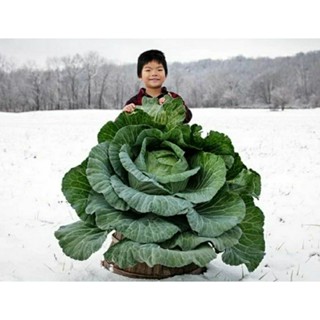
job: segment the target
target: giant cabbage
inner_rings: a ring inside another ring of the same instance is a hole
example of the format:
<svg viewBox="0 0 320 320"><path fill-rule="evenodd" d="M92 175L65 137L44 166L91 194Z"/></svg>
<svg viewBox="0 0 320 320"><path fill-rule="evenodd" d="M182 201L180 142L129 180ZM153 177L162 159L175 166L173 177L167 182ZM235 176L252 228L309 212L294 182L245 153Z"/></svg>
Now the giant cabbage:
<svg viewBox="0 0 320 320"><path fill-rule="evenodd" d="M109 233L116 231L123 235L124 239L113 245L105 252L104 258L125 269L142 262L151 267L158 264L169 267L182 267L192 263L204 267L219 254L225 263L231 265L245 264L249 271L255 270L264 256L265 247L263 230L264 218L263 212L255 205L254 199L259 197L261 184L259 174L245 166L228 136L216 131L211 131L203 138L202 127L196 124L183 124L185 113L182 99L166 96L166 102L160 106L155 98L144 98L142 104L131 114L123 112L113 121L106 122L98 134L98 144L94 146L85 160L65 174L62 181L62 190L66 198L78 215L79 221L59 228L55 234L65 254L76 260L85 260L102 247Z"/></svg>

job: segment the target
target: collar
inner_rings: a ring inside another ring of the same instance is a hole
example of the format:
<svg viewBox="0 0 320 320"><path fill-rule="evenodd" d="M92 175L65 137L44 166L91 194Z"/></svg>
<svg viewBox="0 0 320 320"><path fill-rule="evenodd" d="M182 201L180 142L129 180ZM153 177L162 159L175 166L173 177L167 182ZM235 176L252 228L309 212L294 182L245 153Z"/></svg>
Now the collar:
<svg viewBox="0 0 320 320"><path fill-rule="evenodd" d="M145 88L141 88L139 92L140 95L143 96L151 97L152 99L152 96L151 96L146 93L146 89ZM166 87L162 87L161 90L161 92L159 96L156 97L158 98L166 94L168 94L168 91Z"/></svg>

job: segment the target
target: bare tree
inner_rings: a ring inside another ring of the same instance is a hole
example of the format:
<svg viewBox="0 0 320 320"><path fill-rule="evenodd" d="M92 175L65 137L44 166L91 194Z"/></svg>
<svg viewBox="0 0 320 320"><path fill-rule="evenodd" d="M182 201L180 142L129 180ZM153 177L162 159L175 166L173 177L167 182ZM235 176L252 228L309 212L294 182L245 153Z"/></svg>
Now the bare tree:
<svg viewBox="0 0 320 320"><path fill-rule="evenodd" d="M302 98L303 103L307 104L309 101L310 96L309 81L309 72L310 70L308 66L305 57L306 56L302 53L297 55L295 70L296 71L297 81L298 86L297 91L298 95Z"/></svg>
<svg viewBox="0 0 320 320"><path fill-rule="evenodd" d="M98 81L96 85L98 89L98 99L97 104L99 109L105 108L106 104L106 96L108 85L108 80L113 69L113 66L109 64L105 63L99 68L98 73ZM100 84L100 89L99 87Z"/></svg>
<svg viewBox="0 0 320 320"><path fill-rule="evenodd" d="M290 93L287 88L283 87L276 87L272 92L272 96L271 100L272 104L272 109L276 109L281 108L282 112L284 110L286 105L290 102Z"/></svg>
<svg viewBox="0 0 320 320"><path fill-rule="evenodd" d="M28 86L30 91L30 100L32 104L32 110L38 111L40 110L42 105L41 101L42 87L41 89L42 83L42 74L43 74L38 68L34 61L28 61L24 67L25 70L27 75Z"/></svg>
<svg viewBox="0 0 320 320"><path fill-rule="evenodd" d="M253 91L256 98L255 100L257 100L267 105L271 105L272 91L275 89L276 85L276 75L272 72L267 71L259 75L253 80L251 90Z"/></svg>
<svg viewBox="0 0 320 320"><path fill-rule="evenodd" d="M78 79L80 74L83 70L83 58L79 54L75 54L77 55L64 57L62 59L64 66L65 77L64 80L67 96L69 107L70 109L74 109L80 106L79 99L79 79Z"/></svg>
<svg viewBox="0 0 320 320"><path fill-rule="evenodd" d="M91 109L92 101L92 91L93 79L97 76L99 67L100 67L104 64L105 60L96 53L91 51L92 52L90 52L84 56L83 63L84 68L87 80L87 107Z"/></svg>
<svg viewBox="0 0 320 320"><path fill-rule="evenodd" d="M0 54L0 110L7 111L14 109L13 102L12 88L13 89L11 74L15 67L15 65L13 61L11 61L4 56Z"/></svg>
<svg viewBox="0 0 320 320"><path fill-rule="evenodd" d="M62 59L54 57L55 58L47 58L47 70L48 76L47 80L48 84L47 87L47 91L52 108L60 110L68 107L64 105L65 98L63 94L63 74L64 64Z"/></svg>
<svg viewBox="0 0 320 320"><path fill-rule="evenodd" d="M220 72L213 72L205 77L206 88L205 86L204 90L202 106L205 107L219 107L221 103L221 99L225 90L225 85L224 83L226 75L223 73L219 71Z"/></svg>

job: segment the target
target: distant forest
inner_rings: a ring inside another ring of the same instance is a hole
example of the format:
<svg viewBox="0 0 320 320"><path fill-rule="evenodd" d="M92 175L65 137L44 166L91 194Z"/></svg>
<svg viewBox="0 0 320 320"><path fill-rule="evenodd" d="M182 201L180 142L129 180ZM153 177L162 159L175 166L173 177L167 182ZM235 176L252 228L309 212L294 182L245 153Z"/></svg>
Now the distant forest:
<svg viewBox="0 0 320 320"><path fill-rule="evenodd" d="M168 64L169 73L165 85L170 91L178 92L190 108L266 108L275 109L298 108L320 108L320 50L288 57L268 58L247 58L240 56L225 60L213 60L209 59L186 63L177 62ZM35 63L30 62L19 68L0 52L0 112L18 112L42 110L85 109L120 109L130 97L136 94L140 86L140 82L137 77L135 64L116 65L94 51L83 55L66 56L61 58L48 58L46 68L39 68Z"/></svg>

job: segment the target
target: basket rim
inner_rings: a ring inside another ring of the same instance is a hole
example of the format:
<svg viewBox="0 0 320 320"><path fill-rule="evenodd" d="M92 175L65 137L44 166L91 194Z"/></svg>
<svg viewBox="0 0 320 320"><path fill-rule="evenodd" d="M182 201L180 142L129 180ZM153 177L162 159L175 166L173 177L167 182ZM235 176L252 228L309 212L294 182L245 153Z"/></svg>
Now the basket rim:
<svg viewBox="0 0 320 320"><path fill-rule="evenodd" d="M181 268L177 267L172 267L160 266L173 273L167 274L148 274L136 272L126 269L121 268L117 265L110 261L104 260L101 261L101 265L111 272L120 275L132 278L147 279L163 279L172 277L178 275L190 274L197 275L202 274L207 271L207 267L200 267L194 264L190 264ZM143 263L141 263L151 269L157 266L150 267ZM131 268L135 270L135 267ZM156 265L159 266L161 265Z"/></svg>
<svg viewBox="0 0 320 320"><path fill-rule="evenodd" d="M169 278L177 275L192 274L197 275L202 274L207 271L207 267L201 267L193 263L180 267L170 267L162 265L157 265L150 267L145 262L138 263L134 266L129 268L121 268L115 263L111 261L103 260L100 264L104 267L109 271L113 273L132 278L145 279L160 279ZM125 238L121 232L115 231L112 235L112 241L111 246L117 243ZM139 266L150 271L149 275L148 273L139 272ZM155 271L155 269L159 269L156 272L152 272L152 268ZM162 268L163 272L159 272Z"/></svg>

